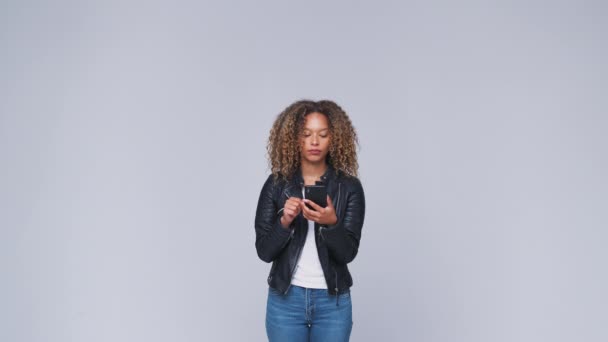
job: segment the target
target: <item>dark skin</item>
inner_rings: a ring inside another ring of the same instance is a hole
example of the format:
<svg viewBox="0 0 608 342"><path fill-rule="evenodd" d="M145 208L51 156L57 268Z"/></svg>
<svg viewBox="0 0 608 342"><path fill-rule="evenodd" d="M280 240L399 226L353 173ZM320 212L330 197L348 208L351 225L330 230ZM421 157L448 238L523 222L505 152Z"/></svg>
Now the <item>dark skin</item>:
<svg viewBox="0 0 608 342"><path fill-rule="evenodd" d="M302 153L301 158L301 168L303 177L306 185L314 185L327 168L326 157L329 152L330 139L329 124L327 117L325 115L315 112L307 115L305 124L302 136L300 140L300 145ZM309 200L295 197L291 197L285 202L281 224L284 228L288 229L290 224L301 212L306 219L324 225L332 225L337 222L337 218L332 200L328 194L327 199L327 207L324 208ZM309 209L306 204L310 205L314 209Z"/></svg>

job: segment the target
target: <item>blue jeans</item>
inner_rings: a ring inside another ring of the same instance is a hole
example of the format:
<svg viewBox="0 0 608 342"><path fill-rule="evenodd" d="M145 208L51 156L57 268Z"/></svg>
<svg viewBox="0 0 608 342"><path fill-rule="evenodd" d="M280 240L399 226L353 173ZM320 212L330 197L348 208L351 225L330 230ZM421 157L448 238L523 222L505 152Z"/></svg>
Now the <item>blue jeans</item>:
<svg viewBox="0 0 608 342"><path fill-rule="evenodd" d="M313 342L317 341L334 342L349 341L353 323L352 318L352 307L350 289L344 290L338 296L329 294L327 289L314 289L291 285L287 294L283 295L269 286L266 313L266 330L269 342Z"/></svg>

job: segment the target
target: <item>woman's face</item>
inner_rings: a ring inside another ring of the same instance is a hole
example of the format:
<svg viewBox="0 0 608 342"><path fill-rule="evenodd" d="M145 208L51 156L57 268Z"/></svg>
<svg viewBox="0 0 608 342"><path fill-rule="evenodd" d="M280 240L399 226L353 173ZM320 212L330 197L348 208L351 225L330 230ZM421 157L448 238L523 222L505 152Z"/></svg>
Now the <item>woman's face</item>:
<svg viewBox="0 0 608 342"><path fill-rule="evenodd" d="M312 163L324 162L329 151L330 139L329 123L326 116L316 111L305 116L305 123L300 142L302 161L306 161Z"/></svg>

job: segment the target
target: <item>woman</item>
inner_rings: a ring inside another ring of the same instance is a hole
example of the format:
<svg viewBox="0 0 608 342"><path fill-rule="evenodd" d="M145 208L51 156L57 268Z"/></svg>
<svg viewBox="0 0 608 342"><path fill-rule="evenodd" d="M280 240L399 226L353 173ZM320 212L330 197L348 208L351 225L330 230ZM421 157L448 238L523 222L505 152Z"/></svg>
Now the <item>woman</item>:
<svg viewBox="0 0 608 342"><path fill-rule="evenodd" d="M358 164L356 154L357 136L348 116L336 103L326 100L316 102L302 99L290 105L277 117L271 129L267 149L272 174L268 176L260 194L255 217L256 245L258 255L264 262L273 262L267 281L269 285L266 313L266 330L269 341L349 341L352 326L352 306L350 288L354 282L347 266L357 255L365 211L365 202L363 189L357 177ZM303 197L305 185L324 185L327 193L327 205L323 207Z"/></svg>

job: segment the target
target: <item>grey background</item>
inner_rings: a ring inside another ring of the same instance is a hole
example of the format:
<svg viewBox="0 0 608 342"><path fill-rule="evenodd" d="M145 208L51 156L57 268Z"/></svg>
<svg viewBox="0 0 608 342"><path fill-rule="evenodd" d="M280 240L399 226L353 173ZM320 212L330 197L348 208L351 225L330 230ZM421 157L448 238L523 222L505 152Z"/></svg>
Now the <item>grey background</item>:
<svg viewBox="0 0 608 342"><path fill-rule="evenodd" d="M443 2L274 2L6 1L0 6L0 341L264 341L267 265L255 253L253 221L258 195L267 174L265 144L272 120L288 104L300 98L334 99L348 111L360 137L360 171L367 198L367 212L359 254L351 265L354 320L352 341L608 341L607 225L608 221L607 85L606 2L599 1Z"/></svg>

